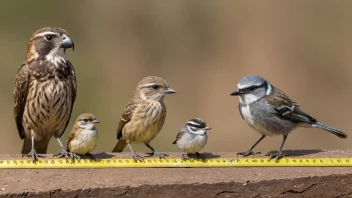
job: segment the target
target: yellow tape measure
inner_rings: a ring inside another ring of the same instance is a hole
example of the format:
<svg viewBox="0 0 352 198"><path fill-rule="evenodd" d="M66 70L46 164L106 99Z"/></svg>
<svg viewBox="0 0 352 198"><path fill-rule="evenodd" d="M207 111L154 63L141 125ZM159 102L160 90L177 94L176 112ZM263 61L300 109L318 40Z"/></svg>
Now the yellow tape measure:
<svg viewBox="0 0 352 198"><path fill-rule="evenodd" d="M30 160L22 159L24 160L0 160L0 168L6 169L13 168L25 169L36 168L46 169L55 168L147 168L168 167L172 168L193 167L271 167L332 167L336 166L341 167L345 167L352 166L352 158L284 158L278 161L270 160L267 158L215 158L203 160L199 159L192 159L184 161L179 158L161 159L152 158L147 160L146 158L144 162L136 161L132 159L119 159L113 158L111 159L98 159L94 161L88 159L76 160L74 164L71 160L66 161L65 159L42 159L34 163Z"/></svg>

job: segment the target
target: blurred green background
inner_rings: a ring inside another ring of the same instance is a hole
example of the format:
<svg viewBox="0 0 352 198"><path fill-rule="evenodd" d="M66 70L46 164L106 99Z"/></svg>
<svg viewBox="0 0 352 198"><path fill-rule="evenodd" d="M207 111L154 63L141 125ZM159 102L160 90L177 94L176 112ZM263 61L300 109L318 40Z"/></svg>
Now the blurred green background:
<svg viewBox="0 0 352 198"><path fill-rule="evenodd" d="M214 129L209 132L209 142L203 151L244 151L261 136L254 131L242 120L237 108L238 98L228 96L235 89L239 80L246 75L255 74L261 75L283 90L309 113L324 123L338 128L351 135L352 71L352 1L329 1L321 0L301 1L297 0L285 1L215 1L207 0L191 1L187 0L169 1L106 1L102 0L88 1L71 1L67 0L53 1L7 1L0 2L0 104L1 108L0 121L1 126L0 153L19 153L23 143L16 130L13 114L13 88L16 71L24 60L28 39L37 29L47 26L55 26L65 28L75 43L76 50L66 52L75 67L78 81L78 95L70 122L62 140L67 143L67 136L77 115L86 112L92 112L102 122L98 126L100 137L96 152L110 151L115 144L117 123L139 80L148 75L155 75L164 78L177 93L165 98L168 114L163 130L151 143L158 151L178 151L171 143L182 126L189 118L199 117L203 119ZM352 139L343 140L317 129L299 129L290 135L284 149L350 149ZM264 152L278 148L282 137L266 138L256 149ZM59 151L59 144L53 139L49 147L49 153ZM137 152L150 151L142 145L134 146Z"/></svg>

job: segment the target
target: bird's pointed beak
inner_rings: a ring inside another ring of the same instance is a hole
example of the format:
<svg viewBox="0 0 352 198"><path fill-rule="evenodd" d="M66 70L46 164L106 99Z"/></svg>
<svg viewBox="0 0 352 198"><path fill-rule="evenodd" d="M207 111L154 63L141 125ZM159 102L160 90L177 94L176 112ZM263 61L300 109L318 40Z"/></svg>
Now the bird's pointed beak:
<svg viewBox="0 0 352 198"><path fill-rule="evenodd" d="M72 48L74 52L74 43L68 36L64 34L62 38L62 42L60 47L65 48L63 49Z"/></svg>
<svg viewBox="0 0 352 198"><path fill-rule="evenodd" d="M100 123L100 121L98 120L94 120L91 122L96 123Z"/></svg>
<svg viewBox="0 0 352 198"><path fill-rule="evenodd" d="M166 88L164 91L165 94L172 94L176 93L176 91L170 88Z"/></svg>
<svg viewBox="0 0 352 198"><path fill-rule="evenodd" d="M241 95L240 91L238 90L235 91L230 94L232 96L236 96Z"/></svg>
<svg viewBox="0 0 352 198"><path fill-rule="evenodd" d="M204 130L209 131L207 130L212 130L212 128L210 127L205 127Z"/></svg>

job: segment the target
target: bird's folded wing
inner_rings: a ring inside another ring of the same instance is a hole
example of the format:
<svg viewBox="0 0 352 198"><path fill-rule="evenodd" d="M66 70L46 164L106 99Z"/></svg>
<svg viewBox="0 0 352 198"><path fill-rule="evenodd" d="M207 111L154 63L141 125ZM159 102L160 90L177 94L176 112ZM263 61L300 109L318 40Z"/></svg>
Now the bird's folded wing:
<svg viewBox="0 0 352 198"><path fill-rule="evenodd" d="M14 96L14 113L17 129L22 140L25 136L24 128L23 127L22 122L25 106L27 95L29 84L30 78L29 69L27 64L22 64L18 71L15 79Z"/></svg>
<svg viewBox="0 0 352 198"><path fill-rule="evenodd" d="M117 139L120 139L122 136L122 130L126 123L128 123L132 117L133 113L136 108L138 104L138 103L135 102L134 103L132 99L131 101L126 107L122 115L117 128Z"/></svg>
<svg viewBox="0 0 352 198"><path fill-rule="evenodd" d="M303 110L300 106L293 101L283 92L279 89L275 88L271 95L267 96L266 97L267 102L275 108L276 114L284 118L297 122L303 122L310 123L318 121L312 117L305 112Z"/></svg>
<svg viewBox="0 0 352 198"><path fill-rule="evenodd" d="M70 151L69 146L70 142L82 132L83 131L81 131L79 126L75 124L72 128L69 134L68 139L67 145L67 149L68 153Z"/></svg>
<svg viewBox="0 0 352 198"><path fill-rule="evenodd" d="M180 131L177 135L175 141L171 144L176 144L179 139L181 139L181 138L185 132L184 131Z"/></svg>

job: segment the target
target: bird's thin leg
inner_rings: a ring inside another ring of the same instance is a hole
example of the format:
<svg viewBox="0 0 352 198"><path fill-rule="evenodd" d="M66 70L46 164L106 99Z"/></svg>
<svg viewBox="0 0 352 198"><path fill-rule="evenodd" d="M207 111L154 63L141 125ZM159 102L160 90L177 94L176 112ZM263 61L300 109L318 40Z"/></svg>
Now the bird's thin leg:
<svg viewBox="0 0 352 198"><path fill-rule="evenodd" d="M188 154L183 153L183 150L181 149L179 149L180 157L183 161L185 161L189 159Z"/></svg>
<svg viewBox="0 0 352 198"><path fill-rule="evenodd" d="M260 154L260 152L254 152L252 151L257 145L258 144L266 137L266 135L262 135L260 139L252 146L251 146L249 150L245 152L240 152L236 154L241 155L244 157L251 155Z"/></svg>
<svg viewBox="0 0 352 198"><path fill-rule="evenodd" d="M32 147L30 152L27 154L25 154L26 157L30 157L32 158L32 162L34 162L38 160L38 157L40 157L44 158L45 156L45 154L40 154L36 153L34 145L35 139L35 137L32 130L31 139Z"/></svg>
<svg viewBox="0 0 352 198"><path fill-rule="evenodd" d="M284 135L283 138L283 140L280 146L280 147L279 151L275 154L269 154L270 158L270 160L274 158L277 160L281 159L283 157L288 155L284 155L282 152L282 149L287 137L287 135Z"/></svg>
<svg viewBox="0 0 352 198"><path fill-rule="evenodd" d="M66 159L67 160L69 156L70 153L68 152L67 151L64 147L60 139L61 138L56 138L61 148L61 152L53 155L55 157L65 157Z"/></svg>
<svg viewBox="0 0 352 198"><path fill-rule="evenodd" d="M199 159L206 160L206 158L198 152L196 152L196 156L197 160Z"/></svg>
<svg viewBox="0 0 352 198"><path fill-rule="evenodd" d="M168 154L160 153L155 150L150 144L145 144L150 150L151 148L151 150L153 154L154 155L159 158L162 159L168 156Z"/></svg>
<svg viewBox="0 0 352 198"><path fill-rule="evenodd" d="M136 161L140 160L139 161L143 162L144 160L144 158L143 157L136 154L133 150L129 141L126 141L128 146L129 146L130 150L131 153L134 160Z"/></svg>

